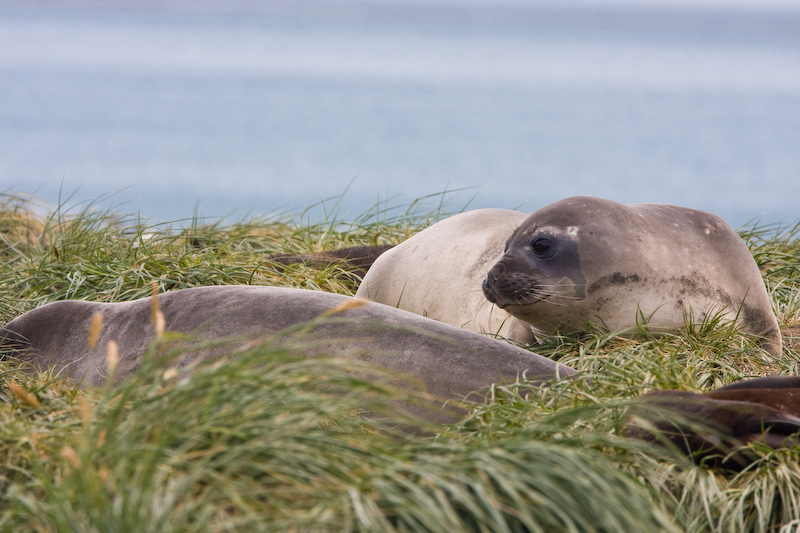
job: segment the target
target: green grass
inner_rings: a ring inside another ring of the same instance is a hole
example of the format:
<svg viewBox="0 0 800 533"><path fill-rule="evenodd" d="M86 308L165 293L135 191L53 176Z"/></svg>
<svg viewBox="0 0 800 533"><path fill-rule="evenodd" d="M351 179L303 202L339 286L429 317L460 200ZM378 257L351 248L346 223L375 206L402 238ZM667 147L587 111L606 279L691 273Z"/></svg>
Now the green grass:
<svg viewBox="0 0 800 533"><path fill-rule="evenodd" d="M50 374L27 374L5 360L0 367L0 531L776 531L800 528L800 449L758 452L764 458L738 475L693 464L673 450L626 439L622 432L631 399L654 389L706 390L744 378L772 373L798 374L798 344L789 338L783 358L776 361L722 321L715 319L679 334L627 339L594 330L578 338L551 337L535 348L592 378L540 388L522 384L493 388L461 423L416 434L399 431L392 424L404 415L387 405L399 392L355 376L334 360L325 369L293 354L291 345L256 346L227 364L202 366L190 378L165 376L159 367L147 366L121 386L82 391ZM341 220L336 203L321 223L302 215L229 222L193 220L153 226L111 211L43 207L33 199L5 196L0 203L0 318L4 321L46 302L71 298L118 302L149 295L153 281L163 290L214 284L282 285L353 294L358 280L340 266L319 270L301 264L278 270L268 260L269 253L301 253L348 246L399 242L448 213L447 195L404 206L381 205L352 221ZM740 230L762 270L783 329L794 336L800 317L800 226L750 226ZM365 405L376 414L363 417Z"/></svg>

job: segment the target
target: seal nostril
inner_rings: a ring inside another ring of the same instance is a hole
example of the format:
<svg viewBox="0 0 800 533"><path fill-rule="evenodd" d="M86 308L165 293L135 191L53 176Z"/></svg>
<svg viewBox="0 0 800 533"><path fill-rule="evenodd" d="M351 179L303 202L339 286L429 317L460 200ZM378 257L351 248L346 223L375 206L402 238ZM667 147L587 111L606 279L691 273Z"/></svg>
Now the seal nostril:
<svg viewBox="0 0 800 533"><path fill-rule="evenodd" d="M502 262L498 262L490 269L487 275L487 280L491 280L492 283L497 283L500 277L505 273L506 267Z"/></svg>
<svg viewBox="0 0 800 533"><path fill-rule="evenodd" d="M496 301L494 285L496 285L496 279L494 280L490 279L490 277L488 277L483 280L482 284L482 291L486 299L493 303L497 302Z"/></svg>

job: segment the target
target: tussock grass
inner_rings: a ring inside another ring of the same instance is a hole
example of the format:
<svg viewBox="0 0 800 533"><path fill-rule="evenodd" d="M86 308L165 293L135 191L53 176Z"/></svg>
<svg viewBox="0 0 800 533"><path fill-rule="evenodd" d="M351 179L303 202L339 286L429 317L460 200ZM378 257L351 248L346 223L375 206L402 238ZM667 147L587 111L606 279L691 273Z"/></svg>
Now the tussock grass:
<svg viewBox="0 0 800 533"><path fill-rule="evenodd" d="M701 392L748 377L774 373L799 374L800 347L791 337L800 317L800 226L752 226L740 230L761 268L781 324L789 335L783 357L776 360L717 316L679 333L628 338L595 329L578 338L552 336L531 348L578 369L584 378L536 388L524 382L494 387L459 424L409 433L407 424L416 421L396 403L408 395L363 377L376 370L364 368L355 376L350 362L298 358L289 344L253 346L228 363L203 365L189 377L168 372L170 357L180 357L180 343L170 343L165 358L153 357L130 381L84 392L48 373L26 373L12 361L0 361L0 530L5 531L680 531L793 531L800 515L800 449L754 451L762 458L744 472L732 473L692 464L675 450L624 438L623 430L632 400L649 390L677 389ZM352 221L341 221L337 203L325 209L322 221L284 215L232 222L195 220L155 225L95 207L43 209L34 199L6 196L0 199L1 317L4 321L45 302L69 298L118 301L148 296L153 282L162 290L213 284L264 284L311 288L352 295L358 280L340 266L318 269L298 264L280 270L268 261L269 254L314 252L346 246L397 243L448 213L446 194L405 206L382 204Z"/></svg>
<svg viewBox="0 0 800 533"><path fill-rule="evenodd" d="M786 325L800 325L800 300L798 288L800 281L800 221L791 225L782 224L756 225L740 229L739 233L748 245L756 261L765 277L765 281L773 299L773 308Z"/></svg>
<svg viewBox="0 0 800 533"><path fill-rule="evenodd" d="M350 246L398 243L446 214L447 196L443 194L418 200L407 206L392 207L379 203L370 211L350 222L336 219L337 203L322 221L310 221L305 213L296 219L284 215L225 224L217 220L207 222L200 219L163 224L149 225L136 218L98 209L92 204L76 208L61 205L39 219L35 214L42 206L27 203L19 196L0 196L0 258L7 273L4 290L0 295L0 317L4 322L20 313L48 302L66 299L91 299L97 301L126 301L148 296L153 282L163 291L199 286L223 284L263 284L297 287L349 294L355 293L358 280L336 265L322 271L299 264L277 269L269 260L269 254L314 252Z"/></svg>
<svg viewBox="0 0 800 533"><path fill-rule="evenodd" d="M381 419L357 417L372 397L390 399L397 393L328 366L323 374L319 365L263 345L224 365L206 365L187 379L152 379L154 368L145 368L122 386L86 393L73 392L55 402L47 394L56 384L45 380L26 383L38 399L37 407L15 398L17 434L54 418L61 423L37 430L35 439L6 440L7 456L25 455L21 476L6 468L4 528L103 530L352 530L375 531L510 530L553 531L619 530L628 526L643 530L668 530L674 526L646 488L595 449L576 439L553 442L524 435L500 440L400 436ZM345 392L332 396L322 390L332 386Z"/></svg>

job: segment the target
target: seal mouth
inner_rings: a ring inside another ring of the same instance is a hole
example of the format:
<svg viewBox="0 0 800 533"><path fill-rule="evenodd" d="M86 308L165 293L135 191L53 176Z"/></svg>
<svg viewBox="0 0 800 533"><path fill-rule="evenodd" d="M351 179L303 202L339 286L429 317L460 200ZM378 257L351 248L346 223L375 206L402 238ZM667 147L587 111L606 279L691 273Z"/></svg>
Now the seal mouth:
<svg viewBox="0 0 800 533"><path fill-rule="evenodd" d="M522 306L534 304L547 299L549 295L543 290L543 286L535 281L532 277L519 273L507 274L503 272L492 272L483 280L482 287L485 298L502 309L513 306Z"/></svg>

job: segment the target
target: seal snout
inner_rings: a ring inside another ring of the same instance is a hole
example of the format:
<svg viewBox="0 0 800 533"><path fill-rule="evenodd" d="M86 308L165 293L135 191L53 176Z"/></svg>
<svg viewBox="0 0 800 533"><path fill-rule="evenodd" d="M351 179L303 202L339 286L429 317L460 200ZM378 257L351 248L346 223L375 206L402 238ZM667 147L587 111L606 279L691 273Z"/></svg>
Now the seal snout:
<svg viewBox="0 0 800 533"><path fill-rule="evenodd" d="M506 269L504 264L501 262L497 262L490 270L482 283L482 289L485 296L492 303L500 305L496 288L500 277L504 274Z"/></svg>
<svg viewBox="0 0 800 533"><path fill-rule="evenodd" d="M539 300L538 294L541 288L534 278L527 273L513 269L509 269L507 264L501 260L493 266L482 283L483 293L488 300L502 308L512 305L526 305Z"/></svg>

